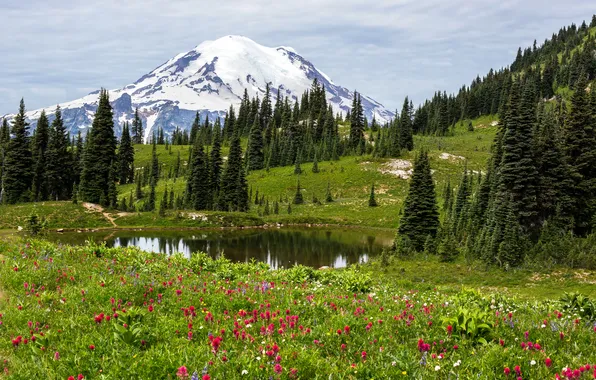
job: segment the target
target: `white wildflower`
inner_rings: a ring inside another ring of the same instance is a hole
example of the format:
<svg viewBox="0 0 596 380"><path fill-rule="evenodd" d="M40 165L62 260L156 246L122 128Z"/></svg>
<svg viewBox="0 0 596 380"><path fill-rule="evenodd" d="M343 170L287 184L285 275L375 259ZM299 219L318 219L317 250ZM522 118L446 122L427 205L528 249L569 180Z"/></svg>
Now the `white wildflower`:
<svg viewBox="0 0 596 380"><path fill-rule="evenodd" d="M440 370L440 366L438 365L435 366L435 371L439 371Z"/></svg>

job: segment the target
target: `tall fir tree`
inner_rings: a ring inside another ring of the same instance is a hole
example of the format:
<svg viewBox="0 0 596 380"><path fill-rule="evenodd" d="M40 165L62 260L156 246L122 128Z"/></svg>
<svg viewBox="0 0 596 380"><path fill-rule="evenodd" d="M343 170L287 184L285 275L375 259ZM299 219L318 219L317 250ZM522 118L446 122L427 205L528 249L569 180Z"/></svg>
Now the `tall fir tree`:
<svg viewBox="0 0 596 380"><path fill-rule="evenodd" d="M192 173L191 177L192 185L192 194L191 198L193 203L194 210L205 210L209 207L211 200L209 189L209 170L207 157L201 142L201 138L197 135L193 146L192 159L193 160L192 167Z"/></svg>
<svg viewBox="0 0 596 380"><path fill-rule="evenodd" d="M375 191L374 182L371 187L370 194L368 202L368 206L371 207L376 207L378 206L377 202L375 198Z"/></svg>
<svg viewBox="0 0 596 380"><path fill-rule="evenodd" d="M87 143L83 157L83 164L79 189L79 193L83 201L94 203L99 203L102 198L107 199L108 179L111 168L111 164L116 161L116 139L114 133L113 114L107 90L102 89L100 93L98 107L92 125L91 130L88 132Z"/></svg>
<svg viewBox="0 0 596 380"><path fill-rule="evenodd" d="M261 128L261 124L259 120L259 116L257 113L254 118L254 121L250 130L247 152L248 158L248 170L259 170L264 168L263 135Z"/></svg>
<svg viewBox="0 0 596 380"><path fill-rule="evenodd" d="M49 122L44 109L42 110L35 132L32 139L32 158L34 167L33 172L31 195L31 200L36 201L47 200L47 178L46 173L47 151L50 133Z"/></svg>
<svg viewBox="0 0 596 380"><path fill-rule="evenodd" d="M362 107L360 95L358 92L354 91L352 107L350 114L350 131L349 144L352 149L356 149L360 146L361 142L364 138L364 115Z"/></svg>
<svg viewBox="0 0 596 380"><path fill-rule="evenodd" d="M134 149L132 145L131 137L129 131L128 123L125 123L123 127L122 132L120 143L118 150L118 158L119 172L118 179L120 184L134 183Z"/></svg>
<svg viewBox="0 0 596 380"><path fill-rule="evenodd" d="M143 133L144 135L143 124L141 117L140 119L139 111L138 106L135 110L134 117L132 124L133 134L133 138L134 144L143 144Z"/></svg>
<svg viewBox="0 0 596 380"><path fill-rule="evenodd" d="M8 142L4 161L5 165L3 176L4 196L6 202L12 204L19 202L28 201L29 197L33 174L32 169L33 163L28 133L29 125L26 121L24 100L21 99L18 113L13 120L12 131L13 136Z"/></svg>
<svg viewBox="0 0 596 380"><path fill-rule="evenodd" d="M242 149L240 143L240 139L239 135L240 131L236 130L231 139L228 160L223 173L220 187L219 208L224 211L239 211L244 212L248 210L248 186L242 158Z"/></svg>
<svg viewBox="0 0 596 380"><path fill-rule="evenodd" d="M68 199L70 195L68 190L72 188L73 176L73 156L69 148L69 142L68 133L64 125L60 106L55 109L55 116L52 123L50 137L47 154L47 180L49 193L51 200L61 200Z"/></svg>
<svg viewBox="0 0 596 380"><path fill-rule="evenodd" d="M567 118L564 132L566 153L568 162L571 167L574 181L574 197L576 201L573 213L575 224L575 233L584 235L590 232L596 208L594 200L596 196L596 152L594 148L596 144L596 124L592 116L596 111L590 109L590 104L586 90L587 85L585 72L578 79L574 93L571 100L571 109Z"/></svg>
<svg viewBox="0 0 596 380"><path fill-rule="evenodd" d="M425 241L428 235L435 238L439 225L439 216L436 199L434 184L427 152L422 150L416 158L410 183L408 193L404 202L403 214L401 218L398 233L398 237L407 237L415 249L420 252L423 249Z"/></svg>

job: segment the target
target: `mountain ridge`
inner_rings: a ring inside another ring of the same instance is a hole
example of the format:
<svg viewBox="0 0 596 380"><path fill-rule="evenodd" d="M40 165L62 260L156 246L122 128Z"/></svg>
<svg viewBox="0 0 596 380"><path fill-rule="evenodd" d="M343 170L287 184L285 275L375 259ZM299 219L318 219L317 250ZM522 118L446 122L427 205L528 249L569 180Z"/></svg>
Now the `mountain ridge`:
<svg viewBox="0 0 596 380"><path fill-rule="evenodd" d="M289 46L266 47L244 36L228 35L212 41L205 41L188 51L179 54L168 60L134 82L119 89L109 90L110 98L113 108L116 134L120 134L122 123L132 121L137 106L145 128L145 141L160 127L169 135L177 126L188 130L198 111L201 119L223 117L231 105L238 106L246 89L250 97L263 96L267 85L271 88L272 102L278 98L279 92L293 101L299 100L303 93L308 90L315 78L325 87L328 101L336 112L346 113L351 107L353 92L344 87L337 85L324 73ZM59 104L62 109L64 122L72 134L80 130L84 134L91 125L97 105L99 89L81 98ZM370 120L374 117L381 122L388 121L396 115L370 97L361 95L365 116ZM33 128L43 109L51 117L54 107L50 107L26 112Z"/></svg>

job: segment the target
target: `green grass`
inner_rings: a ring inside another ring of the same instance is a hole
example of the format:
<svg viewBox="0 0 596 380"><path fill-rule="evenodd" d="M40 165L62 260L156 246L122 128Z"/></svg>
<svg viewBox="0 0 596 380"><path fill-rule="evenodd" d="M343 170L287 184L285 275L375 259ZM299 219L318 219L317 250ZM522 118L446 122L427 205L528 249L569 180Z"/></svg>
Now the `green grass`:
<svg viewBox="0 0 596 380"><path fill-rule="evenodd" d="M456 264L441 264L418 260L394 263L387 268L378 263L339 270L320 271L301 266L282 270L269 270L263 262L235 263L197 253L188 258L143 252L135 248L109 248L94 244L79 246L57 245L39 240L8 242L0 240L0 357L3 379L63 379L80 374L87 379L175 379L177 372L188 371L187 380L195 370L202 379L408 379L479 379L512 378L517 365L524 379L551 379L565 367L576 369L596 361L593 301L594 285L582 288L591 299L580 306L547 294L561 278L580 289L581 278L569 271L548 280L526 280L527 272L497 273ZM503 290L502 279L512 289L527 287L534 281L540 290L523 300ZM594 278L594 272L585 272L585 279ZM511 368L511 376L504 376L504 368ZM592 369L582 376L592 376Z"/></svg>
<svg viewBox="0 0 596 380"><path fill-rule="evenodd" d="M536 268L524 267L507 271L494 267L488 267L484 264L479 262L467 263L463 260L453 263L441 263L436 256L426 257L421 255L410 259L403 259L393 258L389 266L383 267L377 262L368 267L373 273L383 273L387 280L398 284L404 287L420 289L431 289L436 286L455 291L465 288L472 288L485 293L497 293L528 300L542 300L558 298L566 292L575 291L590 295L596 295L596 273L588 270L576 270L565 268Z"/></svg>
<svg viewBox="0 0 596 380"><path fill-rule="evenodd" d="M299 178L303 195L306 202L304 205L292 205L292 214L287 215L287 203L280 204L280 215L263 216L264 221L271 223L327 223L376 227L395 228L398 223L400 210L408 188L408 180L386 172L393 159L374 159L370 156L357 156L355 157L342 157L340 161L319 162L319 173L312 173L312 163L302 163L303 174L299 176L295 175L293 166L275 168L251 172L247 178L252 191L252 202L257 191L269 199L272 211L274 200L293 200ZM466 161L469 169L476 171L484 171L490 154L490 150L497 128L491 124L498 118L494 114L473 120L474 132L467 131L468 120L457 124L453 135L444 137L428 136L415 136L415 151L409 152L399 159L412 163L418 150L422 148L429 150L438 196L446 180L451 179L453 185L457 184ZM161 200L166 184L169 191L173 188L176 194L182 194L186 185L184 177L174 180L160 180L156 188L157 202ZM370 187L373 182L376 188L376 197L380 207L368 208L368 201ZM144 153L136 157L139 163L134 166L145 165L150 158L150 146L142 146ZM127 223L157 223L155 216L131 218ZM129 197L131 190L134 194L134 184L119 186L120 195ZM249 214L256 217L262 215L264 209L253 205ZM334 199L332 203L324 203L328 182ZM314 195L324 204L320 205L311 203ZM143 189L146 195L150 191L148 186ZM121 220L117 218L116 223L120 224ZM445 158L444 153L452 155Z"/></svg>
<svg viewBox="0 0 596 380"><path fill-rule="evenodd" d="M36 214L41 217L45 218L47 223L46 228L86 228L109 227L112 225L100 213L87 210L80 205L76 205L69 202L38 202L36 203L28 203L13 205L0 205L0 229L16 229L18 226L25 227L28 217L32 214Z"/></svg>
<svg viewBox="0 0 596 380"><path fill-rule="evenodd" d="M225 216L221 213L201 212L208 220L192 216L198 213L188 212L177 213L169 211L165 218L160 218L156 212L126 213L112 213L118 227L210 227L219 224L229 226L249 226L267 223L302 224L316 223L325 224L359 225L371 227L396 228L399 221L399 214L408 189L408 180L387 172L395 159L374 159L370 155L343 157L339 161L319 162L319 173L312 173L312 163L302 163L303 175L295 175L293 166L251 172L247 178L252 191L251 208L248 214L232 214ZM415 136L415 151L409 152L398 160L413 162L417 151L423 148L429 151L439 202L444 184L449 179L454 187L458 183L466 161L469 169L476 171L483 171L490 156L490 150L497 128L492 125L498 116L485 116L472 121L475 129L471 132L467 131L468 120L457 124L453 135L444 137L428 136ZM0 229L13 229L23 224L26 217L33 212L47 218L49 228L90 228L111 226L100 214L87 212L82 207L73 205L68 202L46 202L9 206L0 206ZM157 146L158 157L165 173L174 166L180 151L182 165L187 164L189 146L173 146L171 155L163 146ZM166 187L174 190L177 195L182 195L186 186L185 177L159 181L156 188L156 200L159 205ZM257 191L268 199L273 212L273 200L283 199L279 215L263 216L264 207L254 206L254 197ZM150 165L152 145L135 145L135 167L140 168ZM304 205L292 205L292 213L288 214L286 200L292 201L299 178L305 203ZM135 190L135 184L119 186L119 196L128 198ZM378 207L370 208L368 202L370 187L374 182ZM328 182L334 201L330 203L324 202ZM322 205L312 204L313 194L321 201ZM143 190L146 197L150 193L147 185ZM225 157L228 148L224 147L222 152ZM141 207L145 201L141 200L136 202Z"/></svg>

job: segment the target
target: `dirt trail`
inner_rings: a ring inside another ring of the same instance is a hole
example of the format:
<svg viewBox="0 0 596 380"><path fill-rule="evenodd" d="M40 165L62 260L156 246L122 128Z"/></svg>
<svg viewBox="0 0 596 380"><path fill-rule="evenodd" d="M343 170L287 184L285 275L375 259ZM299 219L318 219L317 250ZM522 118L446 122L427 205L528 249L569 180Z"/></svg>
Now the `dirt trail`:
<svg viewBox="0 0 596 380"><path fill-rule="evenodd" d="M84 208L90 211L96 212L100 212L115 228L118 225L114 222L114 218L111 217L109 213L105 212L104 211L103 207L99 206L101 205L85 202L81 204Z"/></svg>

